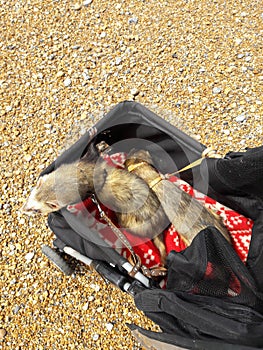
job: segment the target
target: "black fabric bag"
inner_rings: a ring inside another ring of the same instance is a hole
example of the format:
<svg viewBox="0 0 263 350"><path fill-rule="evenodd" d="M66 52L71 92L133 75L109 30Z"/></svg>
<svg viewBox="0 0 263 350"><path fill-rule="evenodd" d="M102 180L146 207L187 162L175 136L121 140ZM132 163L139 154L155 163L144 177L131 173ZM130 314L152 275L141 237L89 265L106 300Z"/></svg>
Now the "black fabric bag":
<svg viewBox="0 0 263 350"><path fill-rule="evenodd" d="M263 146L242 152L233 152L221 159L205 159L200 166L186 171L181 174L182 179L188 182L195 188L225 205L254 220L253 233L246 266L241 262L234 250L214 227L209 227L199 233L189 248L179 253L169 253L167 288L163 290L157 288L146 289L135 296L135 303L146 315L160 326L162 332L156 333L144 330L134 326L130 326L136 337L147 347L155 349L175 349L179 347L189 349L263 349L263 243ZM96 137L90 131L46 169L41 175L50 172L63 163L69 163L78 159L88 153L90 144L103 140L112 146L112 152L127 151L135 147L146 148L153 154L156 167L163 173L173 172L200 158L205 146L201 144L168 123L138 103L132 102L123 102L118 105L95 125ZM90 258L99 259L118 264L122 258L89 230L69 226L66 210L49 215L49 225L59 239Z"/></svg>
<svg viewBox="0 0 263 350"><path fill-rule="evenodd" d="M166 341L168 334L174 336L174 344L194 348L196 341L204 343L200 349L211 349L213 341L221 343L221 349L225 349L224 344L235 344L257 348L263 348L263 298L248 270L241 261L223 237L213 228L208 228L199 234L191 246L181 253L170 253L168 269L169 273L166 290L151 290L142 292L135 296L135 302L137 307L145 312L147 316L160 325L163 333L156 334L159 340ZM187 344L178 342L176 336L187 339ZM211 274L206 274L208 267Z"/></svg>
<svg viewBox="0 0 263 350"><path fill-rule="evenodd" d="M243 153L230 153L223 159L210 159L206 161L205 175L208 179L209 186L208 195L254 220L253 232L246 266L241 262L232 248L214 228L208 228L200 233L195 239L191 246L182 252L170 254L169 258L167 290L163 291L154 290L142 292L135 297L136 306L142 310L153 320L162 327L163 333L149 334L137 329L142 337L142 341L146 339L155 339L162 343L170 339L170 344L176 344L191 349L226 349L254 349L263 348L263 275L262 271L263 201L263 147L259 147ZM202 191L204 185L202 175L202 164L199 183L195 183L195 187ZM210 269L212 263L213 269L212 276L207 277L206 272L209 265Z"/></svg>

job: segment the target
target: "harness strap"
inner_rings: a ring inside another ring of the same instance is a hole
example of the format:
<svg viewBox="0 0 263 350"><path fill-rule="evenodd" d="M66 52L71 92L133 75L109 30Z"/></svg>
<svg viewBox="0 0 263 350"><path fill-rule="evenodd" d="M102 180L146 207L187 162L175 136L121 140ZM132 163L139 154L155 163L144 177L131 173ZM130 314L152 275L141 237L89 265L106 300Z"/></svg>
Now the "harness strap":
<svg viewBox="0 0 263 350"><path fill-rule="evenodd" d="M163 180L163 177L161 176L159 176L157 177L149 183L149 187L152 188L158 184L159 182Z"/></svg>
<svg viewBox="0 0 263 350"><path fill-rule="evenodd" d="M102 209L95 195L92 195L92 200L97 207L99 211L99 213L102 219L104 219L115 234L121 241L126 247L130 252L133 260L133 268L129 274L130 276L134 277L134 275L138 272L141 267L141 261L140 257L136 254L135 253L130 243L127 239L126 237L121 231L112 221L106 214Z"/></svg>
<svg viewBox="0 0 263 350"><path fill-rule="evenodd" d="M149 164L147 162L143 161L140 162L135 164L132 164L127 167L127 169L130 173L131 172L135 170L137 168L145 164Z"/></svg>

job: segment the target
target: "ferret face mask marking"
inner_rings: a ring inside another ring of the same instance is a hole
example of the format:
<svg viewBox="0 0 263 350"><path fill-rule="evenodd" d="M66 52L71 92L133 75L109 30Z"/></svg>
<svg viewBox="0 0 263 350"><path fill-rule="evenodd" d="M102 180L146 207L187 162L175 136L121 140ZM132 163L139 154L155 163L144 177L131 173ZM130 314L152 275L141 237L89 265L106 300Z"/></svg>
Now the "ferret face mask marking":
<svg viewBox="0 0 263 350"><path fill-rule="evenodd" d="M46 178L47 175L43 175L45 176L39 178L36 185L31 192L27 200L24 204L21 209L21 212L26 214L29 215L38 214L36 213L45 214L49 214L49 213L57 210L61 208L60 207L57 202L53 201L42 202L37 199L39 195L43 190L43 186L45 182Z"/></svg>

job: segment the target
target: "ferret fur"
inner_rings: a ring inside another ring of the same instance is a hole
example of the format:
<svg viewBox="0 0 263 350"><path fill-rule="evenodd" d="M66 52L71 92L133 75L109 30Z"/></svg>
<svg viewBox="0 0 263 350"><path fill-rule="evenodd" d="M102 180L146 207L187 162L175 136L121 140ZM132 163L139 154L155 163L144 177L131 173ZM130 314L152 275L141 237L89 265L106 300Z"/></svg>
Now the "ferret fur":
<svg viewBox="0 0 263 350"><path fill-rule="evenodd" d="M74 163L68 164L64 164L52 172L39 178L36 186L33 190L21 210L26 213L32 213L37 212L42 214L46 214L60 209L66 206L80 201L94 193L100 202L115 212L120 226L137 235L143 237L148 237L153 240L168 226L169 222L156 195L142 179L136 175L131 173L124 169L120 169L109 166L104 160L100 159L96 162L92 162L84 158ZM162 242L161 255L165 257L165 248Z"/></svg>
<svg viewBox="0 0 263 350"><path fill-rule="evenodd" d="M181 236L187 245L190 245L197 234L202 230L209 226L213 226L217 228L226 239L230 242L230 237L228 232L222 222L220 217L208 210L195 199L170 181L163 178L152 187L152 189L156 194L167 216L177 231ZM158 172L152 165L152 159L148 151L141 150L131 152L131 153L125 163L126 168L135 169L131 171L140 177L149 184L154 183L160 174Z"/></svg>

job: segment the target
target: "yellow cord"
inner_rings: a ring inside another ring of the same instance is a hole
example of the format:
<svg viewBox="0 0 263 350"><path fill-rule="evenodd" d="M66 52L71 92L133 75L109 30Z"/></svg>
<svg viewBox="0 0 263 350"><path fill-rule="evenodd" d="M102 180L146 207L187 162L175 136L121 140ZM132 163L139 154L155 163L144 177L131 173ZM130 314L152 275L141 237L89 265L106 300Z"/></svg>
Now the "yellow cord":
<svg viewBox="0 0 263 350"><path fill-rule="evenodd" d="M177 171L166 175L166 177L170 177L177 174L192 168L197 166L200 165L204 158L221 158L221 156L220 155L216 153L216 151L210 148L206 148L202 153L202 154L201 158L200 158L195 161L191 163L185 167Z"/></svg>

